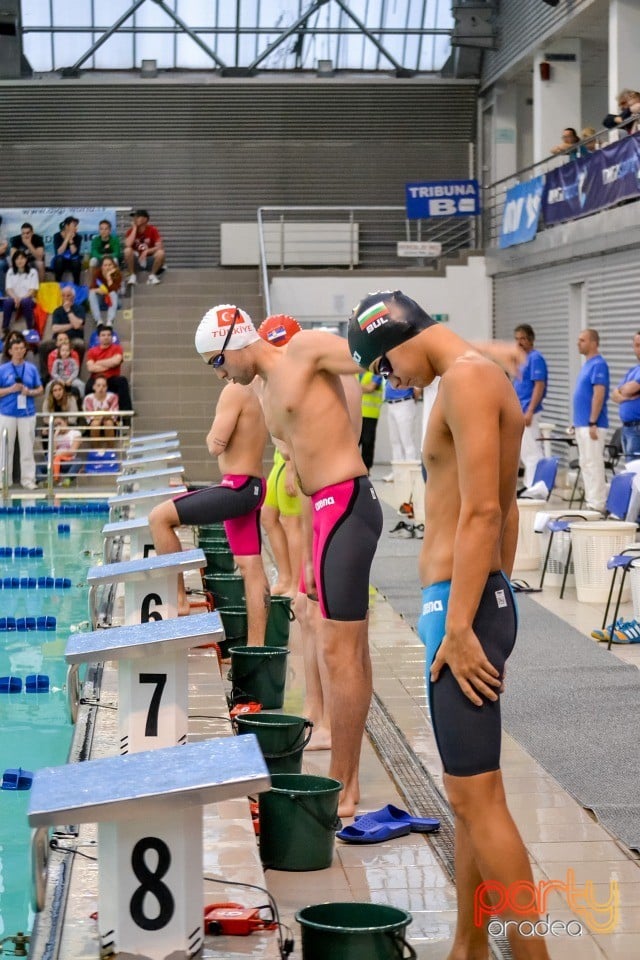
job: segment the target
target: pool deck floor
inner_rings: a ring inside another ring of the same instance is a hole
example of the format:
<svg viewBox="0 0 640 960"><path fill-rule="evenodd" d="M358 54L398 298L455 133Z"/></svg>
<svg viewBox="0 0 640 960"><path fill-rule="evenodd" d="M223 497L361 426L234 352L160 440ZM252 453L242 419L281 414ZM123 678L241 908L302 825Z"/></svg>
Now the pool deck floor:
<svg viewBox="0 0 640 960"><path fill-rule="evenodd" d="M293 916L302 906L329 901L366 901L393 905L410 911L414 918L407 935L420 960L445 960L451 945L456 917L456 891L426 835L413 834L378 845L356 846L338 842L331 868L310 872L262 871L247 801L240 799L205 808L204 873L224 880L266 885L277 902L281 920L291 928L296 941L292 958L301 958L299 928ZM569 866L575 870L577 883L593 880L596 897L604 900L610 879L617 879L620 886L620 914L618 928L610 934L551 937L546 940L553 960L636 960L640 955L640 863L638 855L622 846L584 809L510 736L503 736L503 770L509 805L527 846L535 880L564 877ZM384 583L371 595L370 642L375 692L438 787L442 785L441 768L428 716L424 683L424 649L410 624L384 599ZM92 861L75 859L59 956L65 960L95 960L99 955L96 926L90 915L97 909L97 865ZM226 665L220 673L216 656L207 651L193 651L189 658L189 740L232 734L226 720L195 718L204 715L214 717L226 715ZM367 737L361 758L361 812L377 809L391 802L403 807L402 797ZM203 958L278 958L275 932L258 932L246 937L207 937ZM562 602L553 586L532 598L588 635L600 615L601 607L578 603L572 590ZM296 623L292 627L284 713L301 713L304 687L300 634ZM203 904L235 900L252 907L264 902L264 893L203 881ZM115 711L100 710L92 756L114 754ZM547 908L553 920L579 919L561 893L553 892ZM327 776L329 763L328 751L305 753L303 772ZM104 703L116 702L115 668L106 664L101 696ZM640 667L640 644L613 648L612 654ZM375 482L380 495L394 506L392 485ZM81 842L95 842L94 827L82 828ZM621 613L630 614L630 604Z"/></svg>

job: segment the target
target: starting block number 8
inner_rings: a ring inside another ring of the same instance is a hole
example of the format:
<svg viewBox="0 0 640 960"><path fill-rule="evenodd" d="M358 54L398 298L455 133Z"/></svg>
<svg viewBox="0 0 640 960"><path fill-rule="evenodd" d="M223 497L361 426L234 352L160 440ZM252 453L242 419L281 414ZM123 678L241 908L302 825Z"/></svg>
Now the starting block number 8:
<svg viewBox="0 0 640 960"><path fill-rule="evenodd" d="M166 843L158 837L143 837L135 844L131 857L131 867L136 878L140 881L140 885L135 891L130 901L130 915L136 925L146 931L154 931L162 929L171 921L175 911L175 903L172 893L162 880L168 872L171 865L171 853ZM148 917L144 909L149 903L149 898L155 898L158 908L157 917ZM144 857L150 851L154 851L157 859L155 871L150 870Z"/></svg>

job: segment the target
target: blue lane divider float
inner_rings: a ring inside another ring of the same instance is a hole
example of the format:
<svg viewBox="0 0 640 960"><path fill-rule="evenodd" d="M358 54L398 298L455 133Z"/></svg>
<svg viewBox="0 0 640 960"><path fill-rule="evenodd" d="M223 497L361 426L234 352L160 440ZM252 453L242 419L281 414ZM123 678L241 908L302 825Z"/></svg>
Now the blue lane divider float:
<svg viewBox="0 0 640 960"><path fill-rule="evenodd" d="M0 632L29 631L55 631L57 623L55 616L41 616L37 617L27 617L23 618L5 617L0 617Z"/></svg>
<svg viewBox="0 0 640 960"><path fill-rule="evenodd" d="M28 790L32 787L33 776L33 772L20 768L9 768L4 771L2 777L2 781L0 789L15 791Z"/></svg>
<svg viewBox="0 0 640 960"><path fill-rule="evenodd" d="M69 524L64 523L60 523L57 527L57 531L59 535L65 535L70 534L71 528Z"/></svg>
<svg viewBox="0 0 640 960"><path fill-rule="evenodd" d="M0 694L16 694L22 692L22 680L20 677L8 676L0 677Z"/></svg>
<svg viewBox="0 0 640 960"><path fill-rule="evenodd" d="M42 547L25 547L17 546L13 548L10 546L0 546L0 558L11 558L11 557L27 559L39 558L43 558L44 554L44 551Z"/></svg>
<svg viewBox="0 0 640 960"><path fill-rule="evenodd" d="M25 679L25 693L40 693L49 692L50 686L50 679L48 675L40 674L30 674ZM22 678L15 676L5 676L0 678L0 693L4 693L13 694L22 692Z"/></svg>
<svg viewBox="0 0 640 960"><path fill-rule="evenodd" d="M47 589L63 590L71 588L72 582L70 578L43 576L38 578L32 577L5 577L0 580L0 589L8 590L19 589L31 590L40 589Z"/></svg>
<svg viewBox="0 0 640 960"><path fill-rule="evenodd" d="M0 506L0 515L13 515L20 516L24 515L25 509L21 506Z"/></svg>

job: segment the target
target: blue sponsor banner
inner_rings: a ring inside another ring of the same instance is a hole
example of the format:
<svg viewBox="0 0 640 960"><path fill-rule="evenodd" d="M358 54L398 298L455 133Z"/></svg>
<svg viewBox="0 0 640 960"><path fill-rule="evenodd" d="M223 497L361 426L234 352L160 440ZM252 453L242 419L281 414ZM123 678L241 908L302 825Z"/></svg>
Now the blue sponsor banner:
<svg viewBox="0 0 640 960"><path fill-rule="evenodd" d="M75 216L79 220L78 231L83 241L81 254L89 253L91 237L98 234L98 222L103 219L109 220L112 225L112 233L116 234L116 212L114 208L88 207L0 208L2 219L1 231L8 240L20 234L22 223L28 222L32 225L34 233L43 237L46 263L50 262L54 255L53 241L55 233L59 231L61 222L68 216Z"/></svg>
<svg viewBox="0 0 640 960"><path fill-rule="evenodd" d="M407 219L423 219L439 217L477 216L481 211L479 186L477 180L454 180L452 181L437 181L409 183L405 185Z"/></svg>
<svg viewBox="0 0 640 960"><path fill-rule="evenodd" d="M549 225L585 216L611 206L622 200L640 196L640 135L632 135L594 152L587 157L571 161L547 174L543 200L543 212L545 223Z"/></svg>
<svg viewBox="0 0 640 960"><path fill-rule="evenodd" d="M518 184L507 191L503 213L502 227L499 239L499 247L503 248L527 242L533 239L536 235L545 181L545 176L539 176L523 183Z"/></svg>

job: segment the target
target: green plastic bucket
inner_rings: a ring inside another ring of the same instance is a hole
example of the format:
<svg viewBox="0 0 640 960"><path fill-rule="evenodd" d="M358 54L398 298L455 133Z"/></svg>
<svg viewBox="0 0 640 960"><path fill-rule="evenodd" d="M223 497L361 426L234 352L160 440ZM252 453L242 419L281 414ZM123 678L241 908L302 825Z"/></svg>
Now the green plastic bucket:
<svg viewBox="0 0 640 960"><path fill-rule="evenodd" d="M417 955L405 938L406 927L412 922L411 914L403 910L386 905L364 902L338 902L307 906L296 913L295 917L301 927L302 960L405 960L413 960Z"/></svg>
<svg viewBox="0 0 640 960"><path fill-rule="evenodd" d="M221 606L216 608L221 618L225 633L225 641L229 644L246 642L248 629L247 624L247 613L245 605L230 605L226 606Z"/></svg>
<svg viewBox="0 0 640 960"><path fill-rule="evenodd" d="M212 574L206 572L204 579L205 589L212 593L216 607L237 606L245 606L245 590L243 576L227 572L216 572Z"/></svg>
<svg viewBox="0 0 640 960"><path fill-rule="evenodd" d="M229 574L233 573L236 567L234 555L229 551L221 549L203 548L206 560L206 564L205 575L214 576L221 574Z"/></svg>
<svg viewBox="0 0 640 960"><path fill-rule="evenodd" d="M260 858L265 869L296 871L309 871L325 869L331 866L335 843L335 832L339 823L337 816L339 795L342 788L341 782L330 778L300 774L274 774L271 779L272 789L259 795L260 837Z"/></svg>
<svg viewBox="0 0 640 960"><path fill-rule="evenodd" d="M224 526L224 522L216 522L216 523L201 525L198 526L198 536L199 540L202 538L223 538L226 542L226 534Z"/></svg>
<svg viewBox="0 0 640 960"><path fill-rule="evenodd" d="M231 647L229 651L231 658L231 668L233 680L233 693L249 694L266 709L277 709L283 706L288 652L287 648L251 646L253 647Z"/></svg>
<svg viewBox="0 0 640 960"><path fill-rule="evenodd" d="M301 768L303 751L310 739L313 723L305 718L292 715L259 713L240 715L235 719L234 726L238 734L254 733L257 738L270 774L301 773Z"/></svg>
<svg viewBox="0 0 640 960"><path fill-rule="evenodd" d="M271 597L269 613L265 633L265 646L288 646L289 641L290 625L295 618L291 608L292 598L285 596L276 595Z"/></svg>

